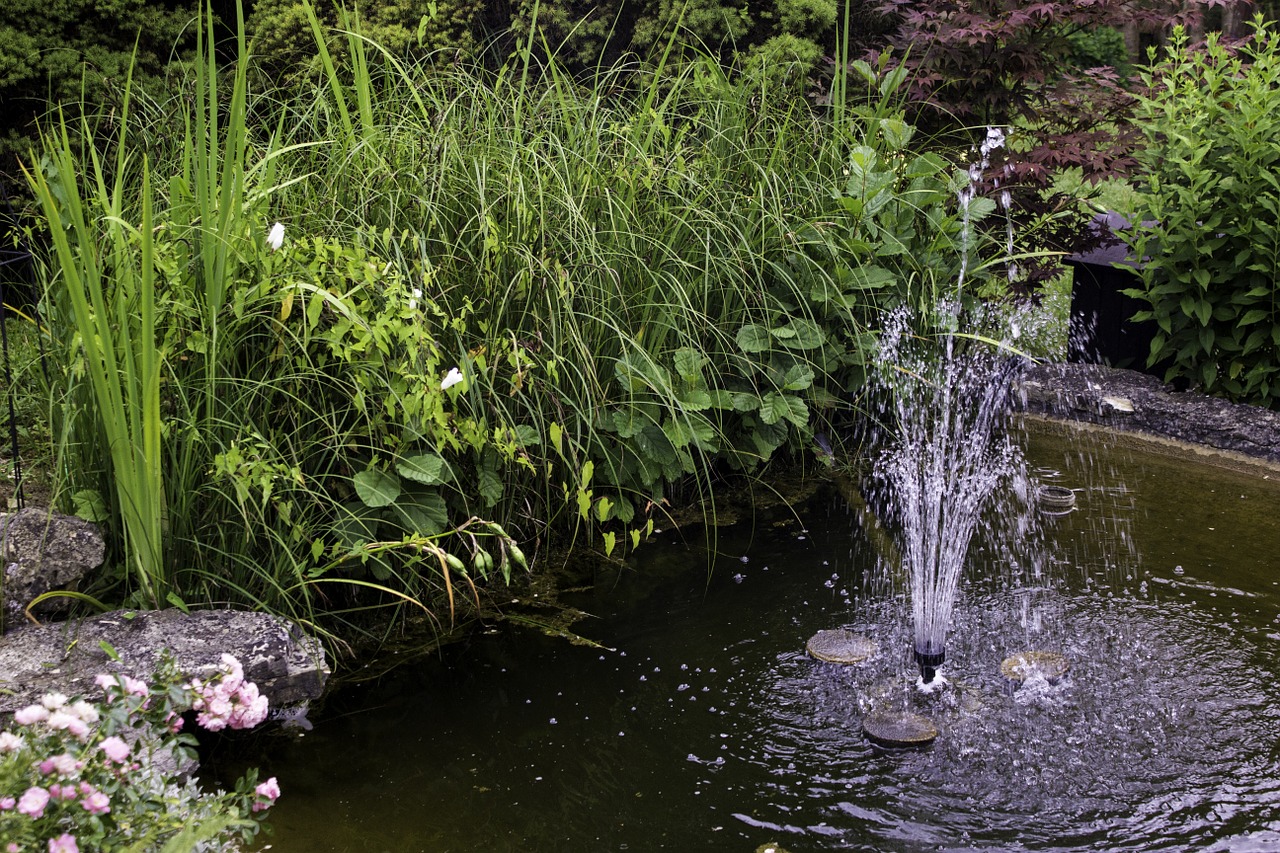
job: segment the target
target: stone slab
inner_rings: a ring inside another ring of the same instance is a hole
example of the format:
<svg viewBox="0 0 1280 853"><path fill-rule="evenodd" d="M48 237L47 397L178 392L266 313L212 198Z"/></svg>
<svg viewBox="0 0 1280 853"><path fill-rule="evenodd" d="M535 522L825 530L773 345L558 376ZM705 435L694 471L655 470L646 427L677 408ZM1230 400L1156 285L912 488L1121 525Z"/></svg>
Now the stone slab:
<svg viewBox="0 0 1280 853"><path fill-rule="evenodd" d="M92 681L99 673L121 673L149 680L165 650L171 653L183 678L212 676L225 651L241 660L246 677L256 683L273 708L295 705L321 696L329 671L322 645L291 622L269 614L227 610L183 611L172 609L159 611L116 611L89 618L38 626L27 625L0 637L0 714L10 713L35 701L48 691L99 699L101 691ZM114 649L121 660L115 662L103 648L104 642Z"/></svg>

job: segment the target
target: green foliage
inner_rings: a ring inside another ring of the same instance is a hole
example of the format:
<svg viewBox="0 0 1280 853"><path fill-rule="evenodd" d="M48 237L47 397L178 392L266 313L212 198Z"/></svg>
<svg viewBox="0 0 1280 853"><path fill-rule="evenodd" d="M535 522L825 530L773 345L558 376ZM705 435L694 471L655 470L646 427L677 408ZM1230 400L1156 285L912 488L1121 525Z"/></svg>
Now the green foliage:
<svg viewBox="0 0 1280 853"><path fill-rule="evenodd" d="M1257 20L1253 39L1234 53L1211 35L1202 51L1192 51L1184 33L1175 34L1170 58L1143 76L1153 93L1141 99L1136 118L1148 145L1142 152L1141 207L1133 216L1154 225L1134 229L1126 236L1136 256L1147 259L1142 275L1143 286L1131 292L1152 306L1134 319L1152 319L1158 327L1148 363L1168 362L1165 380L1184 379L1209 392L1273 407L1280 406L1280 149L1280 45L1275 29Z"/></svg>
<svg viewBox="0 0 1280 853"><path fill-rule="evenodd" d="M1102 67L1115 68L1121 77L1127 79L1130 73L1131 61L1122 30L1113 26L1099 26L1091 29L1074 29L1066 35L1071 49L1066 60L1073 66L1083 69Z"/></svg>
<svg viewBox="0 0 1280 853"><path fill-rule="evenodd" d="M43 269L51 340L62 341L54 383L67 501L123 517L118 453L139 445L116 410L102 405L90 368L103 362L76 336L65 274L91 262L154 279L153 333L132 340L151 343L159 368L159 455L162 552L157 573L127 575L139 599L232 601L274 609L329 630L353 613L379 605L421 605L506 579L524 563L523 542L580 536L610 554L640 544L673 501L715 500L711 485L726 475L761 476L779 459L804 460L818 429L836 437L862 386L880 312L954 287L959 267L956 170L938 154L911 154L912 129L892 106L903 74L857 65L876 101L859 112L842 99L837 121L824 121L795 99L793 82L767 73L731 76L712 55L690 55L664 69L610 68L582 81L525 47L495 73L460 64L406 61L366 37L360 21L332 40L318 12L303 5L321 76L254 95L242 41L234 69L222 69L208 52L170 102L147 102L120 125L115 170L95 180L93 127L52 149L61 189L43 191L46 221L58 231L73 195L111 212L73 228ZM98 325L135 308L128 279L81 323L99 341L134 331ZM107 370L107 377L133 388L128 370ZM162 119L181 133L154 134ZM993 207L975 200L971 219Z"/></svg>
<svg viewBox="0 0 1280 853"><path fill-rule="evenodd" d="M341 63L348 54L347 39L337 31L357 27L362 35L396 57L439 55L443 61L452 62L460 55L469 56L477 50L483 35L482 28L483 0L394 0L358 6L345 6L335 0L322 0L314 5L315 12L329 33L326 43L329 50ZM273 82L297 82L302 77L315 75L323 71L305 4L299 0L257 0L247 23L256 65Z"/></svg>
<svg viewBox="0 0 1280 853"><path fill-rule="evenodd" d="M191 8L137 0L67 0L52 4L26 0L8 0L0 5L0 101L5 104L0 119L0 173L18 173L11 159L29 146L34 120L52 104L81 101L119 103L125 81L132 74L136 83L152 91L175 47L180 51L191 43L181 35L191 16Z"/></svg>

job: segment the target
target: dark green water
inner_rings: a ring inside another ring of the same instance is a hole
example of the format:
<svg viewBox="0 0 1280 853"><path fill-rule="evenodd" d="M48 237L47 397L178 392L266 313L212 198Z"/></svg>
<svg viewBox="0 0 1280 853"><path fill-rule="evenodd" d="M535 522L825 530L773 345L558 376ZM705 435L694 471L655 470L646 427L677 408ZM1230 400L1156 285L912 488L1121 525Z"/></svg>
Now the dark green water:
<svg viewBox="0 0 1280 853"><path fill-rule="evenodd" d="M828 494L803 509L800 521L780 514L719 533L712 572L706 548L668 533L572 602L595 616L576 630L610 650L587 648L507 624L333 700L304 739L270 743L261 770L279 778L284 794L273 811L273 849L283 851L749 851L774 840L793 852L833 850L879 851L1080 850L1259 851L1280 849L1280 688L1273 679L1280 659L1280 483L1128 451L1104 453L1043 437L1027 451L1042 475L1078 490L1078 510L1048 525L1038 549L1013 568L977 549L942 671L958 688L929 711L943 731L934 746L919 752L883 752L860 735L861 712L874 700L917 705L900 602L872 572L875 555L838 496ZM803 645L814 631L853 624L880 639L885 652L869 666L845 669L806 658ZM1000 660L1027 647L1061 650L1075 663L1068 683L1012 691L999 676Z"/></svg>

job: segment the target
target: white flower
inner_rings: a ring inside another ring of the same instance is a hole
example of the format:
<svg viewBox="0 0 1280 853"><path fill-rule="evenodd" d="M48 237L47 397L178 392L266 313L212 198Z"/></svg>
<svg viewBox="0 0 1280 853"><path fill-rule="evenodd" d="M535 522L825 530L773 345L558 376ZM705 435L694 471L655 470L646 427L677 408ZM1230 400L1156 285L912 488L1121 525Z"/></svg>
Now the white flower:
<svg viewBox="0 0 1280 853"><path fill-rule="evenodd" d="M984 157L991 152L1003 146L1006 138L1002 129L995 127L988 127L985 141L981 147L981 151Z"/></svg>
<svg viewBox="0 0 1280 853"><path fill-rule="evenodd" d="M423 292L421 288L413 288L411 292L411 297L409 300L409 306L410 310L415 310L418 305L418 300L422 298Z"/></svg>
<svg viewBox="0 0 1280 853"><path fill-rule="evenodd" d="M64 694L58 693L50 693L43 696L40 703L49 711L53 711L63 707L67 702L67 698Z"/></svg>
<svg viewBox="0 0 1280 853"><path fill-rule="evenodd" d="M280 222L276 222L271 228L267 236L266 241L269 248L273 251L280 249L282 247L284 239L284 225Z"/></svg>
<svg viewBox="0 0 1280 853"><path fill-rule="evenodd" d="M452 367L441 383L441 389L445 390L463 381L464 377L460 370L456 367Z"/></svg>

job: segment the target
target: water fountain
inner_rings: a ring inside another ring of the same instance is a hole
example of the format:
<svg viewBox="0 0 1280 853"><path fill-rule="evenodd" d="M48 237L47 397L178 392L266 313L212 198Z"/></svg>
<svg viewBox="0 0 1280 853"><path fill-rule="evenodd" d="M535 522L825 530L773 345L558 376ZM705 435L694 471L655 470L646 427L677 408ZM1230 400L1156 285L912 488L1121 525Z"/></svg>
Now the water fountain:
<svg viewBox="0 0 1280 853"><path fill-rule="evenodd" d="M1016 376L1027 361L992 343L979 327L967 328L963 305L971 242L970 208L993 151L1004 145L1004 134L990 127L964 187L957 195L961 214L960 246L961 262L954 293L921 319L900 311L888 317L880 340L875 385L884 405L880 428L888 438L874 470L880 485L871 501L898 527L901 570L908 580L914 633L912 652L924 689L929 689L946 657L946 636L973 534L999 487L1021 473L1026 480L1020 452L1002 430ZM1009 199L1005 190L1001 201L1007 210ZM1014 252L1010 230L1008 252Z"/></svg>
<svg viewBox="0 0 1280 853"><path fill-rule="evenodd" d="M892 319L881 342L881 369L892 415L892 441L876 465L876 476L883 484L883 494L874 502L885 509L898 529L902 571L908 577L913 629L913 656L920 670L922 684L930 685L946 656L946 637L972 537L998 488L1023 470L1021 454L1001 429L1021 359L993 352L981 343L963 351L954 335L946 335L939 358L931 341L911 335L904 317Z"/></svg>

